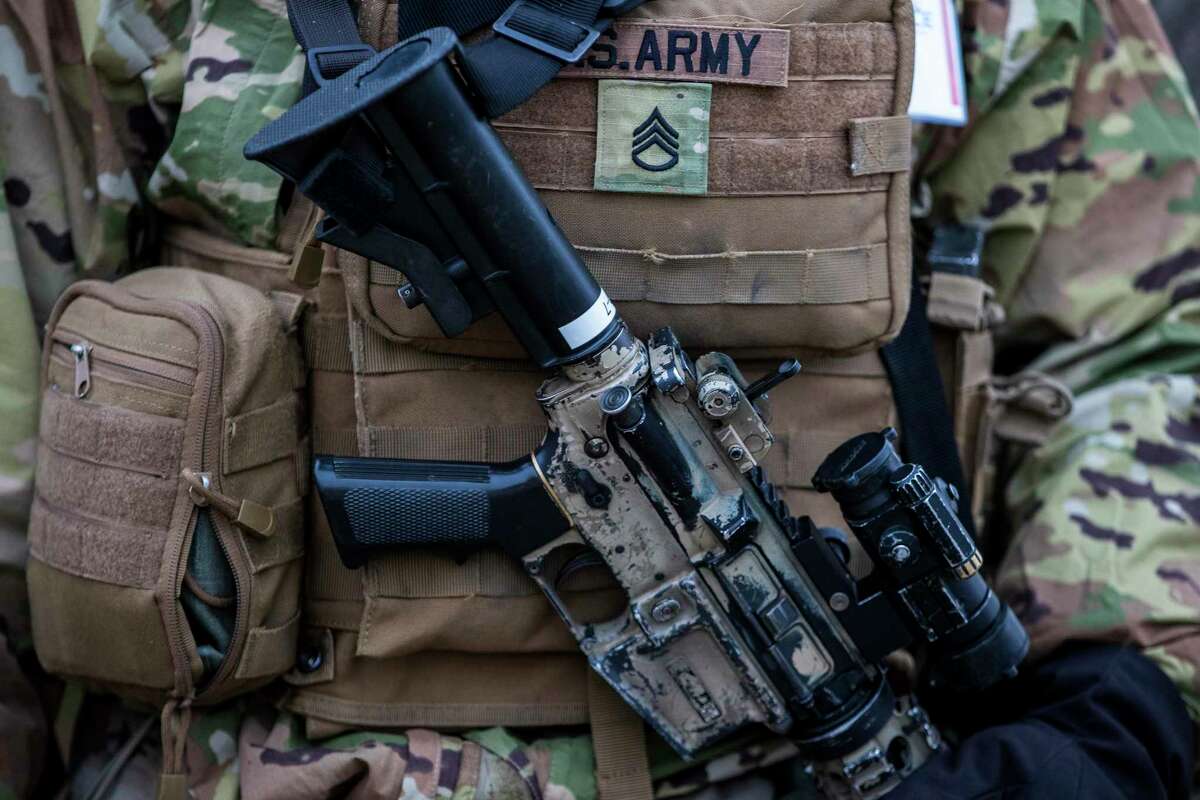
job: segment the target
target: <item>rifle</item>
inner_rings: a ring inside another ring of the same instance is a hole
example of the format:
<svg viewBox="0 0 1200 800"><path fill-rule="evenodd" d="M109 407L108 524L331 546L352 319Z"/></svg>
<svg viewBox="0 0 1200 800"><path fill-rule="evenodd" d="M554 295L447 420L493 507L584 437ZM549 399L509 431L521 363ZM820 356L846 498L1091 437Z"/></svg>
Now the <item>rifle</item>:
<svg viewBox="0 0 1200 800"><path fill-rule="evenodd" d="M459 43L446 29L433 29L396 45L319 88L252 139L245 152L286 176L328 213L317 238L403 271L409 283L398 292L410 306L425 305L448 337L495 310L538 364L552 372L536 394L549 422L545 441L527 458L496 464L317 456L314 469L318 491L342 560L351 568L390 548L497 544L519 561L565 621L594 669L681 755L690 758L752 724L788 735L809 760L829 797L875 798L892 789L939 748L939 734L912 697L896 699L885 677L884 656L913 643L927 644L932 681L957 690L978 690L1014 673L1029 646L1024 629L983 580L979 550L957 517L953 491L918 465L903 463L893 446L894 431L864 433L841 446L820 465L813 485L832 494L875 569L862 580L850 574L843 535L793 515L759 464L774 442L764 412L768 391L801 369L794 360L752 383L724 353L691 358L667 327L642 341L632 335L487 122L455 65ZM621 608L602 611L574 604L563 586L578 570L601 567L622 592Z"/></svg>

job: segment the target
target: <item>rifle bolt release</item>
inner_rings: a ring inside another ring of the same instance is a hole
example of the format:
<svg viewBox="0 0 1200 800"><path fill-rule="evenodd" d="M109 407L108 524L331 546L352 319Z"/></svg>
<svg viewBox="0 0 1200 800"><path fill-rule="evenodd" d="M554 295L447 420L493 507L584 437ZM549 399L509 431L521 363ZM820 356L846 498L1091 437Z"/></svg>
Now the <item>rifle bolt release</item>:
<svg viewBox="0 0 1200 800"><path fill-rule="evenodd" d="M676 617L681 609L680 604L676 600L667 598L657 603L653 608L651 612L651 616L656 622L663 623L668 623Z"/></svg>
<svg viewBox="0 0 1200 800"><path fill-rule="evenodd" d="M600 437L593 437L588 440L584 446L585 453L592 458L601 458L607 455L609 451L609 446L606 440Z"/></svg>
<svg viewBox="0 0 1200 800"><path fill-rule="evenodd" d="M831 608L837 612L844 612L850 607L850 598L845 593L839 592L835 592L830 596L829 600Z"/></svg>

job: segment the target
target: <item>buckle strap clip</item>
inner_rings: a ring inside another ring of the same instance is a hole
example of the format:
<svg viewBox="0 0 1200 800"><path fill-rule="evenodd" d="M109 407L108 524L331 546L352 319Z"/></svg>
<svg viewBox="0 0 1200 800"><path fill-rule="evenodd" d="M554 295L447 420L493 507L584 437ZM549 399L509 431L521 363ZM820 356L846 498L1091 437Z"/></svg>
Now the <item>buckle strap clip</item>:
<svg viewBox="0 0 1200 800"><path fill-rule="evenodd" d="M375 48L363 43L325 46L310 48L305 51L308 72L319 87L323 86L376 54Z"/></svg>
<svg viewBox="0 0 1200 800"><path fill-rule="evenodd" d="M584 57L607 27L608 21L591 25L585 24L557 13L545 6L532 0L515 0L492 26L495 33L568 64L578 61ZM546 37L569 32L576 33L580 38L570 49Z"/></svg>

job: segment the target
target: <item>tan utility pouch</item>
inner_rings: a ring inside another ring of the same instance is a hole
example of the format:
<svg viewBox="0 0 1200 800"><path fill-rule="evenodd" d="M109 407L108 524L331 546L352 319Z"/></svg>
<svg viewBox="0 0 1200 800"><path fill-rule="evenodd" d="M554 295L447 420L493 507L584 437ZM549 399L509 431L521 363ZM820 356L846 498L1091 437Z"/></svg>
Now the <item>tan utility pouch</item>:
<svg viewBox="0 0 1200 800"><path fill-rule="evenodd" d="M36 488L29 535L31 549L28 576L36 651L48 671L130 699L185 708L192 702L214 702L261 685L290 668L295 661L304 534L303 499L307 470L298 391L302 375L298 344L267 295L236 281L180 267L141 271L114 284L87 280L69 288L48 323L43 360L43 390Z"/></svg>

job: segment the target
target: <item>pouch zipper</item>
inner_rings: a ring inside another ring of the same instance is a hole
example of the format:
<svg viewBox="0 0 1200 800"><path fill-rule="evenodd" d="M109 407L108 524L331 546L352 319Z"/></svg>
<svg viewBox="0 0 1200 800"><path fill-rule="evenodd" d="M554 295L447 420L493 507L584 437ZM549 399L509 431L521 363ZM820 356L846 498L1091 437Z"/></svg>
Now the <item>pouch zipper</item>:
<svg viewBox="0 0 1200 800"><path fill-rule="evenodd" d="M219 451L221 439L218 423L221 415L221 401L220 382L223 376L224 343L219 326L209 312L202 306L185 301L178 301L199 324L195 326L198 332L203 328L202 345L210 347L216 358L211 377L207 382L208 395L205 401L204 424L200 426L197 451L200 456L199 472L206 473L215 490L220 491ZM246 610L248 600L243 582L220 523L214 519L213 528L234 580L235 606L234 624L228 652L215 673L206 682L205 691L219 686L227 677L235 660L233 656L243 645ZM174 637L181 663L188 663L184 631L187 626L186 616L181 603L177 600L173 605ZM181 587L188 554L188 538L186 534L172 578L172 587ZM194 505L187 530L193 533L202 506Z"/></svg>
<svg viewBox="0 0 1200 800"><path fill-rule="evenodd" d="M190 395L194 389L195 371L188 368L126 353L90 342L85 338L55 331L53 353L64 357L74 368L74 393L77 398L85 398L91 387L91 378L93 374L129 380L140 385L178 395Z"/></svg>
<svg viewBox="0 0 1200 800"><path fill-rule="evenodd" d="M77 398L84 398L90 390L91 380L90 354L91 346L84 340L68 346L74 360L74 393Z"/></svg>

